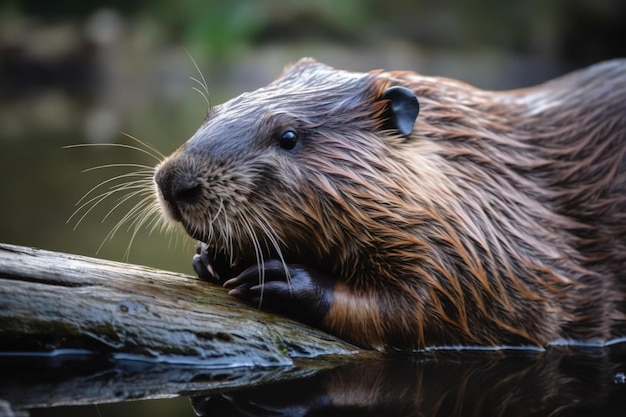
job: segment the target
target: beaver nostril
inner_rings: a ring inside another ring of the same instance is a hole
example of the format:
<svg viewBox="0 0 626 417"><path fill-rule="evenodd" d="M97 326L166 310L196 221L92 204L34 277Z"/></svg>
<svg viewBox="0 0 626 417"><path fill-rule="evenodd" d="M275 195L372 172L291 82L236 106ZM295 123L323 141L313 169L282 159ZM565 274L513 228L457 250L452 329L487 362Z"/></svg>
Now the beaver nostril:
<svg viewBox="0 0 626 417"><path fill-rule="evenodd" d="M186 204L193 204L199 201L202 194L202 187L199 183L197 185L187 188L175 191L174 195L176 202Z"/></svg>
<svg viewBox="0 0 626 417"><path fill-rule="evenodd" d="M160 169L156 174L154 179L159 189L163 199L175 207L182 205L194 204L199 200L202 194L202 187L195 178L186 178L182 175L174 173L171 169Z"/></svg>

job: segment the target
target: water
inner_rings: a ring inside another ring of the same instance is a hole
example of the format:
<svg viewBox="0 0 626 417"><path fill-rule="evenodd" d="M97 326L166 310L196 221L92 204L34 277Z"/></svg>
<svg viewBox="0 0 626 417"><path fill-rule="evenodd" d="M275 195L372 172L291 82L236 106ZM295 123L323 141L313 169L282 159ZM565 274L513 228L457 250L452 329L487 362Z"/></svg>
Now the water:
<svg viewBox="0 0 626 417"><path fill-rule="evenodd" d="M41 417L72 416L208 416L473 416L621 416L626 408L626 342L605 348L575 348L555 347L542 351L503 350L497 351L442 351L410 356L397 355L365 360L340 361L320 358L298 362L294 368L234 368L221 370L130 361L111 361L98 356L68 355L0 358L0 415Z"/></svg>

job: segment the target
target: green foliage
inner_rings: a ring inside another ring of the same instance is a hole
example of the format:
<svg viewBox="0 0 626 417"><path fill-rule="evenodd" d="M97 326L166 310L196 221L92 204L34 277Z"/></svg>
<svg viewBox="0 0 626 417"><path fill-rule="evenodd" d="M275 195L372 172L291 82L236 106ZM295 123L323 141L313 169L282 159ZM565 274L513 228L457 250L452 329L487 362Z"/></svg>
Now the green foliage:
<svg viewBox="0 0 626 417"><path fill-rule="evenodd" d="M278 27L298 26L302 21L321 27L340 27L346 31L355 31L367 24L371 20L374 0L344 0L340 1L326 0L313 1L303 0L293 0L289 1L275 0L204 1L200 0L180 0L176 2L163 3L153 9L154 13L165 25L180 29L181 41L187 45L201 46L209 56L219 56L230 55L239 51L242 46L253 44L263 32L267 32Z"/></svg>
<svg viewBox="0 0 626 417"><path fill-rule="evenodd" d="M230 2L223 1L182 0L175 2L168 2L168 6L160 13L162 18L175 26L182 26L182 41L186 44L202 44L209 55L218 56L227 55L234 46L249 42L256 32L268 22L267 10L264 6L265 1L243 0Z"/></svg>

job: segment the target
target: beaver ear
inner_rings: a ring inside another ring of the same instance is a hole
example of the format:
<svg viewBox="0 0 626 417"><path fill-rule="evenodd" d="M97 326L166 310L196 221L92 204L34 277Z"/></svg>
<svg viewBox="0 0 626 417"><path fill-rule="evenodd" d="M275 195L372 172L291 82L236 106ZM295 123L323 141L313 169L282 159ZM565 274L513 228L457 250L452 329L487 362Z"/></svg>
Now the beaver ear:
<svg viewBox="0 0 626 417"><path fill-rule="evenodd" d="M408 137L412 132L415 121L419 113L419 103L415 93L406 87L398 86L393 86L384 91L381 97L383 99L388 100L388 106L385 114L387 121L383 127L398 130L404 137Z"/></svg>

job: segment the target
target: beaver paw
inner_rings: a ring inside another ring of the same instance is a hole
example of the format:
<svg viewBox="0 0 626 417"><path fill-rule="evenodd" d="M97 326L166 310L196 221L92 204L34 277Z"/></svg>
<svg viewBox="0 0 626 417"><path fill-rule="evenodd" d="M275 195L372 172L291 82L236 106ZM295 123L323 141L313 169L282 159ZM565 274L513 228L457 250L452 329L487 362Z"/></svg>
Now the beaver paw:
<svg viewBox="0 0 626 417"><path fill-rule="evenodd" d="M220 279L212 265L211 261L212 257L210 253L206 244L199 242L196 249L196 253L193 257L192 261L192 265L194 270L199 277L204 280L215 283L219 283Z"/></svg>
<svg viewBox="0 0 626 417"><path fill-rule="evenodd" d="M265 260L261 266L253 266L246 269L237 276L224 282L224 287L230 289L229 294L241 299L258 304L260 307L284 314L312 324L318 323L328 311L332 303L333 297L333 282L329 279L308 269L302 265L293 265L285 264L279 260Z"/></svg>
<svg viewBox="0 0 626 417"><path fill-rule="evenodd" d="M243 268L233 266L233 261L227 256L223 252L213 249L203 242L199 242L197 246L196 253L193 257L192 264L197 275L202 279L215 284L222 284L228 278L240 272Z"/></svg>

